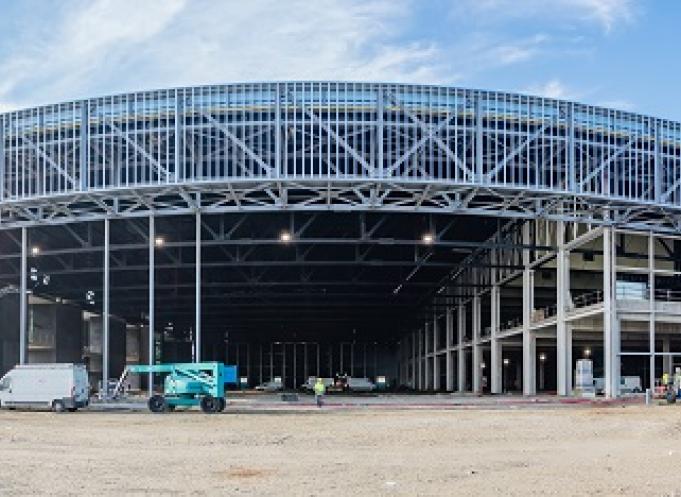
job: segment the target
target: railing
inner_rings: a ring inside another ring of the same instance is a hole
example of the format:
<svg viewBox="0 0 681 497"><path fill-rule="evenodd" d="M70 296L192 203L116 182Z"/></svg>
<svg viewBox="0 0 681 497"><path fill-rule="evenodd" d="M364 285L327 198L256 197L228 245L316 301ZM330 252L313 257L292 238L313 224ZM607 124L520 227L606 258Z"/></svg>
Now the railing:
<svg viewBox="0 0 681 497"><path fill-rule="evenodd" d="M650 291L648 286L643 286L640 288L625 287L617 289L616 294L617 299L626 300L649 300ZM654 292L654 298L656 301L677 302L681 302L681 290L665 289L656 288Z"/></svg>
<svg viewBox="0 0 681 497"><path fill-rule="evenodd" d="M572 309L586 307L600 303L603 301L603 290L597 290L595 291L581 294L577 296L572 299Z"/></svg>

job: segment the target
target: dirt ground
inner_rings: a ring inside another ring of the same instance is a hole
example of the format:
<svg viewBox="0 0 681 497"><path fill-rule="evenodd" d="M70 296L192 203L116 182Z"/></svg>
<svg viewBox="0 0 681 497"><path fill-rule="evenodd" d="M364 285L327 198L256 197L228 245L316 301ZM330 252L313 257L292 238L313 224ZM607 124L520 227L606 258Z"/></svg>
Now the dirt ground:
<svg viewBox="0 0 681 497"><path fill-rule="evenodd" d="M676 406L516 409L410 410L356 409L320 411L223 413L215 416L192 412L157 415L140 412L83 412L64 414L0 411L0 495L197 495L290 496L335 495L342 496L525 495L681 495L681 480L677 475L681 460L681 408Z"/></svg>

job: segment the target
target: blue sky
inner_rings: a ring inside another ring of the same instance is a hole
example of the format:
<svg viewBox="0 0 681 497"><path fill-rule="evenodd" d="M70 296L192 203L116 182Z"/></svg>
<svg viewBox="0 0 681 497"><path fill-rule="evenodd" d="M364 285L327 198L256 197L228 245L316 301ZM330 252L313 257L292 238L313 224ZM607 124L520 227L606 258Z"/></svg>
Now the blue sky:
<svg viewBox="0 0 681 497"><path fill-rule="evenodd" d="M681 22L681 1L673 0L157 0L0 0L0 111L65 100L141 89L198 84L285 79L331 79L432 83L523 92L570 99L681 120L679 33Z"/></svg>

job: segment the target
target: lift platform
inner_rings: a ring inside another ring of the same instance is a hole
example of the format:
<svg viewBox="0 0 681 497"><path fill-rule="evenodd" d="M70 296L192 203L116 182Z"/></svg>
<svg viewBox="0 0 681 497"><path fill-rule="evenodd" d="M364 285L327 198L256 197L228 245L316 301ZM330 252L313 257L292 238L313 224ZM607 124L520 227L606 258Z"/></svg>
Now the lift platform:
<svg viewBox="0 0 681 497"><path fill-rule="evenodd" d="M145 365L132 365L127 367L119 379L113 393L114 398L118 395L124 381L128 374L139 374L152 373L165 374L163 394L156 394L151 396L148 401L149 410L156 413L172 411L179 406L189 407L198 405L204 413L214 413L223 411L226 405L225 394L225 384L237 384L237 366L228 366L218 362L201 362L199 363L180 363Z"/></svg>

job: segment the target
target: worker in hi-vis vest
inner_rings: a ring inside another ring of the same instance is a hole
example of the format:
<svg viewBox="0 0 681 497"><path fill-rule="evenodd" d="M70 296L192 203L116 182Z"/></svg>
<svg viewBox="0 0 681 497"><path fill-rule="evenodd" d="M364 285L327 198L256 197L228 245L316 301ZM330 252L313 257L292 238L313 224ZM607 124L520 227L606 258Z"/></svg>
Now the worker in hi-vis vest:
<svg viewBox="0 0 681 497"><path fill-rule="evenodd" d="M323 403L323 397L326 391L326 387L322 379L323 378L317 378L316 383L315 381L314 388L315 398L317 406L321 408Z"/></svg>

